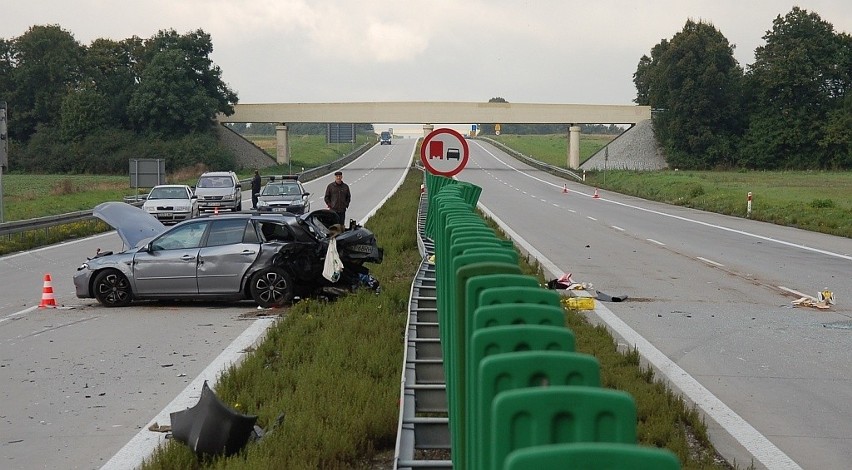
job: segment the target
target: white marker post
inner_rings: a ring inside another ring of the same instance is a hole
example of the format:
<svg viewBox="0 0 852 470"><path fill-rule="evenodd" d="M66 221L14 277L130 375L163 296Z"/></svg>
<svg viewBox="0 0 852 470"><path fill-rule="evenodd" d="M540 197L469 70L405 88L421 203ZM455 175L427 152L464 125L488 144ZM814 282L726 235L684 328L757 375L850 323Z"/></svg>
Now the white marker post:
<svg viewBox="0 0 852 470"><path fill-rule="evenodd" d="M750 218L752 210L752 192L748 192L747 197L747 217L749 217Z"/></svg>

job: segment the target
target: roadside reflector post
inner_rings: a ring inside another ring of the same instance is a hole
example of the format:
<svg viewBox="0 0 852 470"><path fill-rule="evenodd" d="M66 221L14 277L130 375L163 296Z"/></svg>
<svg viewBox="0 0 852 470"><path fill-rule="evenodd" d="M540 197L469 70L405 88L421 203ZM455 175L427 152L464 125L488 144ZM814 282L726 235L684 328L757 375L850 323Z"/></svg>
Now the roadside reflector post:
<svg viewBox="0 0 852 470"><path fill-rule="evenodd" d="M747 217L749 217L750 218L752 210L752 192L748 192L747 195Z"/></svg>

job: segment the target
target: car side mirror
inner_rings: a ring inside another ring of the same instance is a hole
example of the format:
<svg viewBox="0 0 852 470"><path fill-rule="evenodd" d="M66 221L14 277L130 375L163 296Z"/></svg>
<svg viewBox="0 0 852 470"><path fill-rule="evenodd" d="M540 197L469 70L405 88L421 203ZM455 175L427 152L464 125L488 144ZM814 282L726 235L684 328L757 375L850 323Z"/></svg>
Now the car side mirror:
<svg viewBox="0 0 852 470"><path fill-rule="evenodd" d="M191 199L197 199L198 197L197 195L193 194L192 194L190 198Z"/></svg>
<svg viewBox="0 0 852 470"><path fill-rule="evenodd" d="M236 183L236 188L241 190L242 188L242 186L239 182L237 185Z"/></svg>
<svg viewBox="0 0 852 470"><path fill-rule="evenodd" d="M303 195L304 196L306 197L310 195L312 193L308 192L304 192Z"/></svg>

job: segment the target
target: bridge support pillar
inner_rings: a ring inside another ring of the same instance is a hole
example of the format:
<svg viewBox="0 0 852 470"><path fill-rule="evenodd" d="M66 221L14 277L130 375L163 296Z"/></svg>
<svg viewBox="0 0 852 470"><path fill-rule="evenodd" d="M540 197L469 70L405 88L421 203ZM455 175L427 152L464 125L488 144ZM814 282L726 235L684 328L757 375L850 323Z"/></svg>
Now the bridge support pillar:
<svg viewBox="0 0 852 470"><path fill-rule="evenodd" d="M568 164L568 168L574 170L579 169L580 164L579 153L580 127L573 124L569 125Z"/></svg>
<svg viewBox="0 0 852 470"><path fill-rule="evenodd" d="M286 123L281 123L276 126L276 149L277 155L276 160L279 165L284 164L288 164L290 161L288 134L288 129Z"/></svg>
<svg viewBox="0 0 852 470"><path fill-rule="evenodd" d="M429 135L434 129L434 125L430 124L424 124L423 127L423 137L425 137Z"/></svg>

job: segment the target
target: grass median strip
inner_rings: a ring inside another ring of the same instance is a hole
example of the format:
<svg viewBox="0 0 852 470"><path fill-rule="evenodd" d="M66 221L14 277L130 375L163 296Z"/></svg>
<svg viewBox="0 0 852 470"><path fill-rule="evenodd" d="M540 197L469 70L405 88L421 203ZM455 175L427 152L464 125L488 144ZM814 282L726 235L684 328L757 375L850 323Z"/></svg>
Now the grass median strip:
<svg viewBox="0 0 852 470"><path fill-rule="evenodd" d="M313 468L392 468L399 408L398 402L409 289L421 258L416 245L416 217L421 176L412 172L398 191L368 223L385 250L385 262L370 269L382 283L382 293L360 292L331 303L315 300L302 301L283 312L280 321L271 328L266 339L241 365L225 373L215 391L223 401L245 413L259 415L258 425L273 430L260 441L249 445L239 455L199 462L187 447L174 441L160 449L143 468L152 469L195 468L253 469L260 468L292 469ZM717 459L698 414L686 406L681 399L654 380L652 372L641 367L636 352L618 353L615 342L604 328L590 325L578 312L567 312L567 322L578 338L578 350L596 355L601 361L605 386L629 391L636 398L640 414L639 433L642 444L667 447L676 453L686 468L731 468ZM528 273L541 275L536 263L522 263Z"/></svg>

